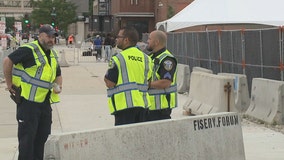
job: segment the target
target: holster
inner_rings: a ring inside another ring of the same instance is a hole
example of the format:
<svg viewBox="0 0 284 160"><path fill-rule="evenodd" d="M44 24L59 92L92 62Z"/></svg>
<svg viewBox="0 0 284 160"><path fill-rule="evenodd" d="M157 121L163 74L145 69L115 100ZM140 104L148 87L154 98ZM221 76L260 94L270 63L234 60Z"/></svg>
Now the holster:
<svg viewBox="0 0 284 160"><path fill-rule="evenodd" d="M13 92L9 91L10 93L10 97L16 104L20 104L21 102L21 87L18 87L14 85L12 85L12 89L16 92L15 93L11 93Z"/></svg>

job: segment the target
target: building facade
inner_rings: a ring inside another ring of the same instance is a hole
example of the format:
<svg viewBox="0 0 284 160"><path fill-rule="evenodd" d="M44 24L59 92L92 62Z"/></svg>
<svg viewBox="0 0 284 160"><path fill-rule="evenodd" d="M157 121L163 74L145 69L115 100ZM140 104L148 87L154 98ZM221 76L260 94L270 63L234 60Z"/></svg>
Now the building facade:
<svg viewBox="0 0 284 160"><path fill-rule="evenodd" d="M93 14L90 18L90 31L97 32L95 33L100 33L117 32L119 28L129 25L133 26L139 31L140 37L144 33L148 33L155 30L155 25L157 22L165 20L171 17L177 13L193 1L194 0L94 0L93 9Z"/></svg>
<svg viewBox="0 0 284 160"><path fill-rule="evenodd" d="M15 19L19 19L24 16L24 14L33 12L32 11L32 7L30 1L31 0L0 0L0 17L15 17Z"/></svg>
<svg viewBox="0 0 284 160"><path fill-rule="evenodd" d="M155 29L155 25L157 22L165 20L171 17L177 13L193 1L194 0L90 0L93 1L93 12L90 17L86 17L86 21L80 23L80 27L78 27L78 24L72 24L69 28L69 32L77 34L81 33L84 38L87 34L91 32L96 33L107 33L111 32L114 33L118 31L118 29L127 25L132 25L138 30L139 34L146 33L150 32ZM26 13L30 14L32 12L32 8L30 4L30 0L0 0L0 13L1 17L18 17L20 20ZM76 1L78 0L66 0L75 3L78 7L76 11L78 16L83 16L89 13L89 5L88 0ZM81 32L85 32L82 34Z"/></svg>

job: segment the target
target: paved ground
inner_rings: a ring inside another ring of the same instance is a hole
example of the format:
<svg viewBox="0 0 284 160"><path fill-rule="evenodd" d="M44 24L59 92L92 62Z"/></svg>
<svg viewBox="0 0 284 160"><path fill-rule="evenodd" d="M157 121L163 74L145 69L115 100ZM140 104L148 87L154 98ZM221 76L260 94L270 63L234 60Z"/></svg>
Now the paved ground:
<svg viewBox="0 0 284 160"><path fill-rule="evenodd" d="M114 121L113 117L109 113L107 105L106 90L103 79L104 74L107 68L107 64L102 62L92 62L86 63L73 64L68 67L62 67L63 81L63 91L61 95L61 103L53 105L53 120L52 133L68 132L73 131L79 131L97 128L104 128L113 126ZM281 132L277 132L266 127L243 119L242 126L243 135L246 158L248 160L284 160L284 136ZM5 85L3 82L0 86L0 160L15 160L17 156L17 140L16 136L17 132L17 126L15 118L15 106L10 99L7 91L5 91ZM184 117L182 106L187 99L187 95L178 95L179 107L173 110L173 118ZM72 49L68 49L62 46L56 48L58 49L66 51L66 59L72 59Z"/></svg>

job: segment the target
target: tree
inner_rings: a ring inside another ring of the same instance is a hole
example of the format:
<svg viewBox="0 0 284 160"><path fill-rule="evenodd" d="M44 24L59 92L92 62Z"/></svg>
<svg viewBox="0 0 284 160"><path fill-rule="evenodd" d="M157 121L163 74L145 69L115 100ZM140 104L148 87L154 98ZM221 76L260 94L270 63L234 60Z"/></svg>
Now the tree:
<svg viewBox="0 0 284 160"><path fill-rule="evenodd" d="M168 10L167 17L168 19L174 16L175 14L175 12L172 6L168 6Z"/></svg>
<svg viewBox="0 0 284 160"><path fill-rule="evenodd" d="M31 1L32 7L33 5L33 10L31 16L32 21L34 26L37 26L34 28L40 28L38 27L42 24L50 24L54 23L53 25L60 30L66 33L67 33L68 24L69 25L75 22L76 22L76 10L77 6L75 6L75 4L71 2L67 2L64 0L43 0L41 1Z"/></svg>
<svg viewBox="0 0 284 160"><path fill-rule="evenodd" d="M6 17L6 26L5 33L14 33L14 26L15 18L13 17Z"/></svg>

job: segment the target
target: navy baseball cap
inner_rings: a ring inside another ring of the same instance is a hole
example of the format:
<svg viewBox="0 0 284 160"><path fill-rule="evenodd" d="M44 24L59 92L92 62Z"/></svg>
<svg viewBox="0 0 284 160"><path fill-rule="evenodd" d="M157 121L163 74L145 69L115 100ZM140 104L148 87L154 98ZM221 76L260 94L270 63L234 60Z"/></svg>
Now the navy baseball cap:
<svg viewBox="0 0 284 160"><path fill-rule="evenodd" d="M43 32L47 34L48 35L53 35L58 36L57 32L56 31L52 26L48 24L46 24L42 25L39 29L39 33L43 33Z"/></svg>

